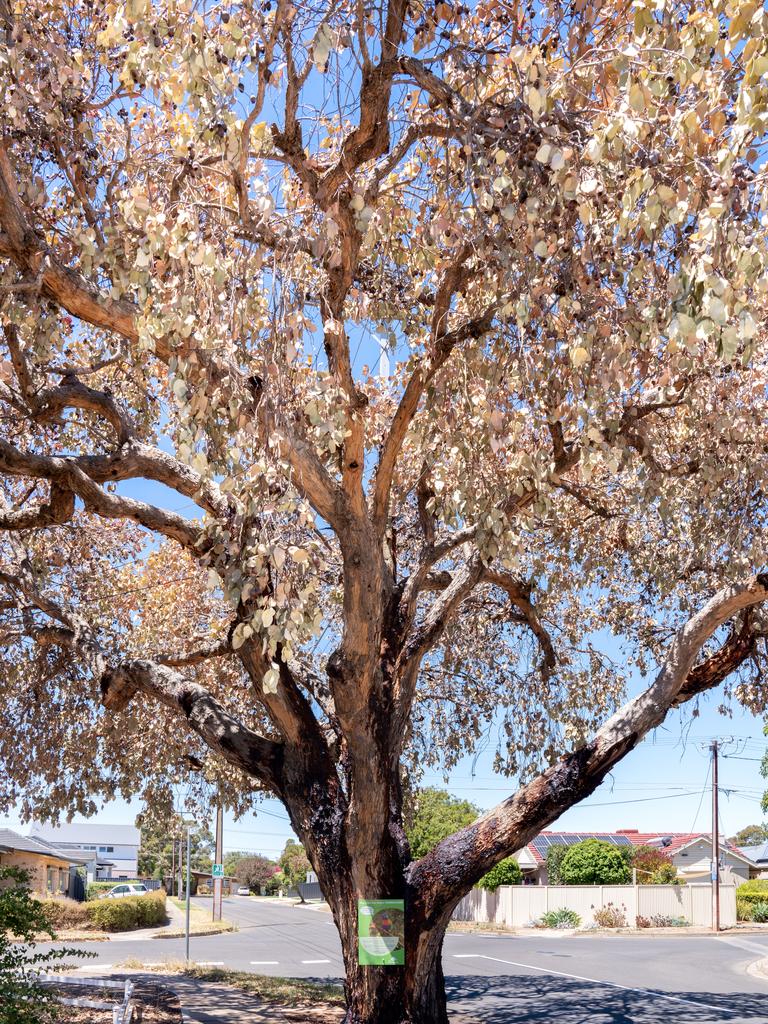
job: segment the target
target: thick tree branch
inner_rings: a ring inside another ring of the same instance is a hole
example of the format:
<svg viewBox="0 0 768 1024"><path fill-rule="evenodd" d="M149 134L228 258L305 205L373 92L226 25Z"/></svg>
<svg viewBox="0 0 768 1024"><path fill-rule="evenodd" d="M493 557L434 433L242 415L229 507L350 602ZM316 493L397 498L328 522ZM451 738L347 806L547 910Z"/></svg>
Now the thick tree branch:
<svg viewBox="0 0 768 1024"><path fill-rule="evenodd" d="M87 509L104 518L126 519L134 521L149 530L175 540L187 549L195 550L201 536L200 528L180 515L128 497L107 493L79 466L76 459L46 456L21 451L5 441L0 440L0 470L12 476L28 477L48 480L80 497Z"/></svg>
<svg viewBox="0 0 768 1024"><path fill-rule="evenodd" d="M693 665L707 639L734 615L768 600L768 574L761 574L722 589L676 633L666 659L651 686L615 713L585 746L573 752L470 825L437 845L434 851L410 867L410 880L417 889L421 888L428 908L448 913L472 884L499 860L521 848L564 811L595 791L614 765L635 747L651 729L659 727L672 707L719 683L750 654L751 644L741 630L737 638L732 635L721 650L698 666Z"/></svg>
<svg viewBox="0 0 768 1024"><path fill-rule="evenodd" d="M18 531L32 529L45 528L55 525L62 525L70 520L74 514L75 506L75 495L71 490L56 483L51 483L49 501L40 503L31 508L5 511L0 511L0 530L11 530Z"/></svg>
<svg viewBox="0 0 768 1024"><path fill-rule="evenodd" d="M175 711L183 714L190 726L209 746L228 762L247 774L258 778L277 795L281 794L283 765L283 748L281 744L258 735L227 712L203 686L188 680L170 667L143 660L133 660L107 670L101 678L102 703L108 711L123 711L138 692L144 693Z"/></svg>

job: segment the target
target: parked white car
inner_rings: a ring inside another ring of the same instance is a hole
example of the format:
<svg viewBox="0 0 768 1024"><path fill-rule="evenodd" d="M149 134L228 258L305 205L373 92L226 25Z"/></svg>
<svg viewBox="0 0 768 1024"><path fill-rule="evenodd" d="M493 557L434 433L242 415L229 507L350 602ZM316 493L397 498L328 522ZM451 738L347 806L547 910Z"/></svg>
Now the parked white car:
<svg viewBox="0 0 768 1024"><path fill-rule="evenodd" d="M237 896L249 896L251 893L249 887L245 886L240 886L237 890Z"/></svg>
<svg viewBox="0 0 768 1024"><path fill-rule="evenodd" d="M118 898L130 896L137 896L145 894L149 891L145 885L141 883L134 883L132 884L124 883L115 886L106 893L106 898Z"/></svg>

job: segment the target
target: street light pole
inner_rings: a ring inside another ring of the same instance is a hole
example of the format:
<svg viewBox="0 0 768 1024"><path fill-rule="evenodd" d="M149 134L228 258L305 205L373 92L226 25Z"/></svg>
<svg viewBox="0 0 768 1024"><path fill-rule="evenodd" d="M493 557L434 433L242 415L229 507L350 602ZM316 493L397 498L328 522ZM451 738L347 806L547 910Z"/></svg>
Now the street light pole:
<svg viewBox="0 0 768 1024"><path fill-rule="evenodd" d="M712 896L712 927L714 932L720 932L720 887L719 846L719 823L718 800L719 791L718 782L718 741L714 740L711 745L712 761L712 869L711 874Z"/></svg>

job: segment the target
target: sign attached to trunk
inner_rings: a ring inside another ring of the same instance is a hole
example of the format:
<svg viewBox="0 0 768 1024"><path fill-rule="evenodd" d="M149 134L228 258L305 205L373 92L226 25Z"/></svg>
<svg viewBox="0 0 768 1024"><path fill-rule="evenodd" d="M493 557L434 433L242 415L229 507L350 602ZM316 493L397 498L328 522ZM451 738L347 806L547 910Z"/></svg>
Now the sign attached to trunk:
<svg viewBox="0 0 768 1024"><path fill-rule="evenodd" d="M213 878L223 878L224 874L224 868L223 864L213 864L212 875Z"/></svg>
<svg viewBox="0 0 768 1024"><path fill-rule="evenodd" d="M360 965L383 966L403 966L405 961L404 938L405 924L404 901L395 899L358 900L358 928L359 946L358 957Z"/></svg>

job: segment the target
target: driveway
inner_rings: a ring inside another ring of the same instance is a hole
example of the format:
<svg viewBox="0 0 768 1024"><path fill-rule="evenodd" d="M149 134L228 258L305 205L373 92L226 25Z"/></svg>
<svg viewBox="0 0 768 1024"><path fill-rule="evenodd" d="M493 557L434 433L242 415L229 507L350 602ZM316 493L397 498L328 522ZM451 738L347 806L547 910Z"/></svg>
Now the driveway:
<svg viewBox="0 0 768 1024"><path fill-rule="evenodd" d="M764 1024L768 1021L768 983L746 973L747 964L768 955L768 935L567 937L543 931L539 937L450 933L444 947L444 969L451 1007L464 1019L489 1024L663 1024L683 1021L687 1024ZM330 914L292 905L236 897L224 901L224 916L238 923L239 932L191 939L191 957L198 963L260 973L325 980L342 978L343 970L339 941ZM157 965L184 957L184 940L118 941L84 944L98 955L81 972L109 971L130 957Z"/></svg>

